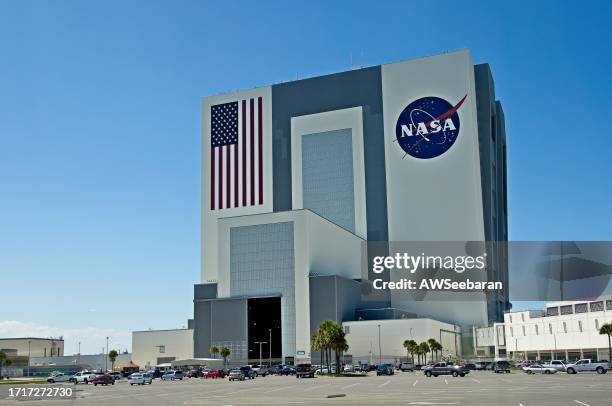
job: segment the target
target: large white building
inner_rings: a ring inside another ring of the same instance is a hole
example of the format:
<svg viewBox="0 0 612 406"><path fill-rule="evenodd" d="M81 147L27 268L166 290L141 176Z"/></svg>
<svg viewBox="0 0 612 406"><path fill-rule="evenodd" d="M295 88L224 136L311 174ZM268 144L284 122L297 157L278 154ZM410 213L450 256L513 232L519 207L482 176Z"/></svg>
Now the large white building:
<svg viewBox="0 0 612 406"><path fill-rule="evenodd" d="M476 350L476 356L488 357L489 356L504 357L523 360L544 360L557 359L574 360L582 358L608 359L608 337L599 333L599 329L603 324L612 323L612 296L605 296L600 298L578 301L547 302L544 310L536 310L509 312L504 315L504 322L488 327L474 329L474 346Z"/></svg>
<svg viewBox="0 0 612 406"><path fill-rule="evenodd" d="M457 255L469 255L468 241L507 241L506 146L503 109L495 97L493 81L488 64L474 65L468 50L461 51L207 97L202 100L202 281L194 287L193 356L209 358L211 345L230 347L233 359L247 361L261 357L288 362L312 358L310 340L318 325L327 319L342 323L364 320L393 320L400 318L437 321L464 332L454 349L471 352L471 326L502 320L503 311L508 309L506 257L490 252L487 277L504 283L504 290L474 292L469 301L450 291L436 297L416 297L405 292L371 289L374 277L393 278L388 273L374 276L367 264L379 247L384 254L392 254L391 243L406 241L459 241ZM360 346L355 340L354 357L362 356ZM439 338L439 328L428 338Z"/></svg>
<svg viewBox="0 0 612 406"><path fill-rule="evenodd" d="M144 370L162 364L169 364L175 360L193 358L193 329L169 329L167 330L154 330L132 331L132 362Z"/></svg>

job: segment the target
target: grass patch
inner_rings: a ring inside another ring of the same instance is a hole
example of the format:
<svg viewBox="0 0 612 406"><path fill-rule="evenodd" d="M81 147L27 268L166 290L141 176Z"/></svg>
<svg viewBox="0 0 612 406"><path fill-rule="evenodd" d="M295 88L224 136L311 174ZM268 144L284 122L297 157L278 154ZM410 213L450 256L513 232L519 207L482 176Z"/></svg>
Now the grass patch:
<svg viewBox="0 0 612 406"><path fill-rule="evenodd" d="M46 378L36 378L32 379L6 379L0 380L0 385L5 384L15 385L22 384L36 384L47 383Z"/></svg>

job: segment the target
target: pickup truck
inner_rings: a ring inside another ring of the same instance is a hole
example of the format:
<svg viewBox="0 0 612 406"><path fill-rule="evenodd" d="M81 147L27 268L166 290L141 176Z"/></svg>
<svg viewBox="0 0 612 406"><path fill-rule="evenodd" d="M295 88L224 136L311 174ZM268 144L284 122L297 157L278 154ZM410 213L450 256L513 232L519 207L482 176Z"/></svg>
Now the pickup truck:
<svg viewBox="0 0 612 406"><path fill-rule="evenodd" d="M310 364L304 363L306 364L299 364L297 365L295 371L297 379L298 378L302 378L307 377L314 378L315 372L315 368Z"/></svg>
<svg viewBox="0 0 612 406"><path fill-rule="evenodd" d="M92 372L88 371L82 371L77 373L71 378L72 380L75 384L82 383L89 384L87 383L93 382L96 376L96 374Z"/></svg>
<svg viewBox="0 0 612 406"><path fill-rule="evenodd" d="M590 359L582 359L574 363L566 364L566 372L569 374L575 374L578 372L591 371L595 371L600 374L605 374L609 368L609 364L606 362L595 362Z"/></svg>
<svg viewBox="0 0 612 406"><path fill-rule="evenodd" d="M433 365L422 368L425 376L429 377L433 376L436 377L439 375L451 375L454 377L460 376L463 377L469 373L469 369L467 369L462 366L458 365L448 364L444 362L440 362Z"/></svg>

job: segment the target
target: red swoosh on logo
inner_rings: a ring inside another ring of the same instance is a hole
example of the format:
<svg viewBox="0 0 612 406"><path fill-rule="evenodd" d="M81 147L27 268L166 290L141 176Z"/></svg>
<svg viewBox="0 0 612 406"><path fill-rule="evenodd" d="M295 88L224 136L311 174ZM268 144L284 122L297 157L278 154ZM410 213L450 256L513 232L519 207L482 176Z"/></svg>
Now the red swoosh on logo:
<svg viewBox="0 0 612 406"><path fill-rule="evenodd" d="M467 93L457 104L446 112L437 117L436 118L435 120L441 121L453 115L461 106L467 97ZM422 138L416 142L410 149L409 151L411 151L417 146L425 139L423 138ZM429 125L433 120L431 120L427 122L426 121L425 125Z"/></svg>

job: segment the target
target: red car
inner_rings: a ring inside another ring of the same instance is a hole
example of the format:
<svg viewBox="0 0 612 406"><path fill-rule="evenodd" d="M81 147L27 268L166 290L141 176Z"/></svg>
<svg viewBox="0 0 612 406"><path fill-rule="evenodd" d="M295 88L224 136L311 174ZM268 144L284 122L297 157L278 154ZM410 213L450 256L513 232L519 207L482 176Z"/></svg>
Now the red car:
<svg viewBox="0 0 612 406"><path fill-rule="evenodd" d="M200 370L190 370L186 375L186 377L191 378L199 378L204 376L203 372Z"/></svg>
<svg viewBox="0 0 612 406"><path fill-rule="evenodd" d="M211 378L215 379L218 378L224 378L225 376L225 372L222 370L210 370L212 371L208 371L204 376L206 379Z"/></svg>
<svg viewBox="0 0 612 406"><path fill-rule="evenodd" d="M110 375L106 374L102 375L97 375L92 382L96 387L98 384L103 385L107 385L109 384L114 385L115 381L114 377Z"/></svg>

